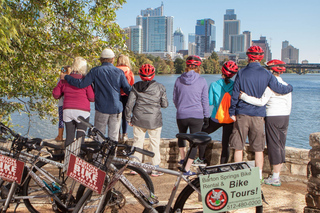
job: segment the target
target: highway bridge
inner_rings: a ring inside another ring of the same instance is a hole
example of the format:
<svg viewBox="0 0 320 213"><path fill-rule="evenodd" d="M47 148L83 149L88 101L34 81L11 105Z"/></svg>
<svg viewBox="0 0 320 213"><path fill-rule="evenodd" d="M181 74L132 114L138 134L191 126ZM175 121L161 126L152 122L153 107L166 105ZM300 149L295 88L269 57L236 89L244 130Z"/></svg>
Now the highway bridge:
<svg viewBox="0 0 320 213"><path fill-rule="evenodd" d="M319 70L320 72L320 63L311 63L313 64L309 63L304 64L298 63L290 63L286 64L286 66L287 69L292 69L298 74L304 74L308 72L308 70ZM240 68L242 68L245 66L240 66Z"/></svg>

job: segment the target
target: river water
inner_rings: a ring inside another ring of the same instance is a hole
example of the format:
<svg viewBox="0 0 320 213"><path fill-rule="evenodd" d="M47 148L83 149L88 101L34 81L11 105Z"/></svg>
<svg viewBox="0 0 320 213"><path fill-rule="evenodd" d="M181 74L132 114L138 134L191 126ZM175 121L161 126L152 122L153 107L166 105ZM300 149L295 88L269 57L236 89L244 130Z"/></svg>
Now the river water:
<svg viewBox="0 0 320 213"><path fill-rule="evenodd" d="M292 85L294 89L292 95L292 111L290 117L287 139L287 146L299 148L310 149L309 138L310 133L319 132L320 111L318 107L320 102L320 74L308 74L304 75L292 74L283 74L282 77L286 82ZM176 110L172 101L173 90L174 82L179 75L162 75L155 77L155 80L163 84L166 88L169 103L169 107L165 109L162 109L163 117L163 121L162 138L174 138L178 130L176 123ZM40 120L35 117L32 119L31 128L29 134L31 137L50 138L56 138L58 130L58 125L52 125L49 120ZM13 127L16 131L22 134L26 134L28 124L26 116L15 113L12 116L12 120L13 124L18 124L23 127ZM207 81L208 85L217 80L222 76L215 74L217 75L202 75ZM212 134L211 135L214 140L221 140L221 128ZM91 107L91 114L90 121L93 125L94 111L94 105L92 102ZM132 131L132 127L128 126L128 133L129 137L133 137ZM140 80L139 76L135 76L136 81Z"/></svg>

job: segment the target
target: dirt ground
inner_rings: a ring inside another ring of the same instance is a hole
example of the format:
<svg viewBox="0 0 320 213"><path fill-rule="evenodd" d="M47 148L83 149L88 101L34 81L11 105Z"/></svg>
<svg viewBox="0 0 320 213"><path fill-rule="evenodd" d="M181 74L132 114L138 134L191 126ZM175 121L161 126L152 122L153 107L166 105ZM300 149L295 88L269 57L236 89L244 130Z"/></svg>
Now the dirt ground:
<svg viewBox="0 0 320 213"><path fill-rule="evenodd" d="M262 190L266 200L269 204L263 203L263 212L268 213L303 213L306 205L305 198L307 191L307 187L305 183L299 182L282 182L282 185L279 187L270 186L266 185L262 185ZM158 177L151 177L155 187L155 194L158 196L160 203L166 203L172 190L174 184L176 179L172 176L166 174ZM230 213L255 213L255 208L250 209L246 209L242 209L236 210L231 211ZM28 212L22 203L16 212L21 213ZM43 209L43 212L49 213L54 211L49 207ZM184 188L185 184L184 182L181 182L178 193ZM6 212L10 213L14 213L14 205ZM131 213L138 213L142 212L142 210L136 209Z"/></svg>

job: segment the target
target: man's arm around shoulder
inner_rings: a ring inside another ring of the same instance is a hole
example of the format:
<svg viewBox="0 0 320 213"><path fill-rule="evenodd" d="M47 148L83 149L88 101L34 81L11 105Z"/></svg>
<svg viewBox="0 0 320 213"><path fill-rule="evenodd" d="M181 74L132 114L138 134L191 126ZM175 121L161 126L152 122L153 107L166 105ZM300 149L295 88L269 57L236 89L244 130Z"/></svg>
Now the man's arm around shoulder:
<svg viewBox="0 0 320 213"><path fill-rule="evenodd" d="M289 85L285 85L279 82L278 81L275 76L271 74L271 78L268 85L274 92L281 94L287 94L293 91L293 89L292 85L288 84Z"/></svg>

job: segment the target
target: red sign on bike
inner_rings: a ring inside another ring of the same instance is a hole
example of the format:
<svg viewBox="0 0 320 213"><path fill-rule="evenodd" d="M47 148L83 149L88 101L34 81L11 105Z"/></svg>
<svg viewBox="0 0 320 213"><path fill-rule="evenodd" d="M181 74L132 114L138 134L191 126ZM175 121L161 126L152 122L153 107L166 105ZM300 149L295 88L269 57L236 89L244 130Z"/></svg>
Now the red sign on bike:
<svg viewBox="0 0 320 213"><path fill-rule="evenodd" d="M0 155L0 177L5 179L9 181L16 182L19 184L21 183L24 167L24 162L22 162L13 158L2 155Z"/></svg>
<svg viewBox="0 0 320 213"><path fill-rule="evenodd" d="M105 172L101 170L82 159L72 154L70 154L70 156L68 168L67 175L80 183L85 186L100 194L101 194L102 189L104 182L106 174Z"/></svg>

